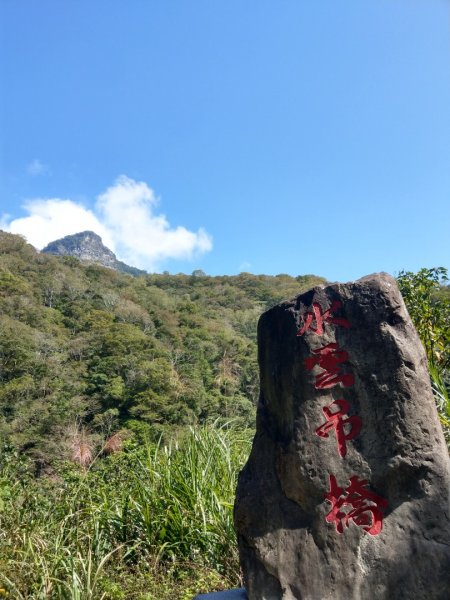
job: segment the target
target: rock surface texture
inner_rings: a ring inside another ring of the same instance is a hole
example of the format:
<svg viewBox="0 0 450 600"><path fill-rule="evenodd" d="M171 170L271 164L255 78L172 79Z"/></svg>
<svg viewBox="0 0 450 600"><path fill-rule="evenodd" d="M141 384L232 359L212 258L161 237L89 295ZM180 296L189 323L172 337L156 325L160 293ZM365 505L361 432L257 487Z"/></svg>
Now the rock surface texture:
<svg viewBox="0 0 450 600"><path fill-rule="evenodd" d="M113 252L103 244L100 236L91 231L86 231L75 234L66 236L58 240L49 243L41 252L61 256L73 256L85 262L96 264L122 272L134 275L144 274L146 272L130 266L118 260Z"/></svg>
<svg viewBox="0 0 450 600"><path fill-rule="evenodd" d="M261 317L258 328L261 387L256 433L250 458L239 477L235 507L235 524L246 588L250 600L425 600L450 598L450 471L449 458L430 386L424 350L412 324L394 279L387 274L377 274L349 283L317 287L291 301L276 306Z"/></svg>

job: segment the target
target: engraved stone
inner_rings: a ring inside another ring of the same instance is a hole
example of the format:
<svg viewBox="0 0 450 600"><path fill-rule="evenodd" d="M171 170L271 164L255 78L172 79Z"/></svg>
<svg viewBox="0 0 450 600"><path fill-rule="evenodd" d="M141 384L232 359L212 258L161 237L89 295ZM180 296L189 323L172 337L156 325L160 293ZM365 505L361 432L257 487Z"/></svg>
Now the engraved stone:
<svg viewBox="0 0 450 600"><path fill-rule="evenodd" d="M424 350L410 319L394 278L386 274L378 274L349 283L317 287L266 312L259 321L258 334L261 388L255 437L250 457L239 478L235 507L235 524L246 588L250 600L447 600L450 596L450 471L449 458L431 389Z"/></svg>

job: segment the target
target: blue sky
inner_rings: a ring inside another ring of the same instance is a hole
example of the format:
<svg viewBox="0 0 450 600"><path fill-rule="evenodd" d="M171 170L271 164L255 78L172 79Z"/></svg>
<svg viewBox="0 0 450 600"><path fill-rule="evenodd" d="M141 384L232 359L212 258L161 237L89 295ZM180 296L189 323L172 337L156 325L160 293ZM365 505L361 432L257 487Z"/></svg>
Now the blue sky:
<svg viewBox="0 0 450 600"><path fill-rule="evenodd" d="M122 259L149 270L189 273L198 267L210 274L261 273L315 274L344 282L377 271L417 270L423 267L450 266L449 236L450 214L450 3L446 0L318 0L314 2L284 0L0 0L0 228L24 234L37 246L82 228L95 228Z"/></svg>

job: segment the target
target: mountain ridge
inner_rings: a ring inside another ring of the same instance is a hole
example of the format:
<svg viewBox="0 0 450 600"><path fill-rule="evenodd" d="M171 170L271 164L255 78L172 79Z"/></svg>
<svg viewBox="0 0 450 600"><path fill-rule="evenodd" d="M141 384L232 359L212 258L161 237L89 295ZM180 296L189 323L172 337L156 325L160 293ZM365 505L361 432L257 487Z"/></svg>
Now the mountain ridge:
<svg viewBox="0 0 450 600"><path fill-rule="evenodd" d="M117 259L116 255L108 248L104 245L101 237L93 231L86 230L78 233L65 236L49 243L41 252L58 256L72 256L86 263L97 264L117 271L135 276L146 274L146 272L135 267L133 267Z"/></svg>

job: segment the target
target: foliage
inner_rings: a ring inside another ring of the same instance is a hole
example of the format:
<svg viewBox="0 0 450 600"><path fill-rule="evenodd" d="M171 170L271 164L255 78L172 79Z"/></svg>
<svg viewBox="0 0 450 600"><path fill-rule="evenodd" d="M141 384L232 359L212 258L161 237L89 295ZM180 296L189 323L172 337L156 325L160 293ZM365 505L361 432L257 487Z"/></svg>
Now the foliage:
<svg viewBox="0 0 450 600"><path fill-rule="evenodd" d="M237 473L248 454L259 386L256 358L256 323L262 311L325 280L311 275L273 277L243 273L237 276L210 277L197 270L191 275L156 274L133 277L65 257L39 254L20 237L0 232L0 448L0 568L0 586L14 598L109 599L191 599L196 593L240 584L231 512ZM450 439L450 295L445 268L400 273L398 280L404 299L427 352L434 392L444 430Z"/></svg>
<svg viewBox="0 0 450 600"><path fill-rule="evenodd" d="M20 237L0 232L0 446L5 445L0 457L0 587L15 598L96 599L104 598L191 599L195 594L240 584L237 557L232 521L232 507L237 473L248 454L258 392L256 329L258 317L267 308L325 280L312 276L264 276L208 277L204 273L131 276L66 257L39 254Z"/></svg>
<svg viewBox="0 0 450 600"><path fill-rule="evenodd" d="M93 463L87 471L79 470L67 463L61 462L54 477L35 479L30 469L30 461L10 448L4 448L1 456L0 483L2 492L0 510L0 584L16 598L92 599L113 598L192 598L196 593L239 584L239 571L232 520L232 509L237 474L249 452L251 440L250 432L236 433L232 422L221 426L217 424L191 429L170 445L159 444L142 447L130 446L124 452Z"/></svg>
<svg viewBox="0 0 450 600"><path fill-rule="evenodd" d="M431 380L440 418L447 440L450 446L450 303L447 270L442 267L428 269L424 268L416 273L401 271L397 277L399 286L409 313L425 349L427 355Z"/></svg>
<svg viewBox="0 0 450 600"><path fill-rule="evenodd" d="M429 363L439 368L446 369L450 367L450 300L448 295L440 294L443 285L448 282L447 271L443 266L438 268L422 269L416 273L401 271L398 277L399 286L411 317L426 350Z"/></svg>
<svg viewBox="0 0 450 600"><path fill-rule="evenodd" d="M66 442L68 430L86 425L93 434L98 449L105 438L116 431L127 430L140 440L157 440L162 433L167 440L179 429L213 419L235 417L243 428L253 425L258 392L258 369L256 359L256 323L262 311L283 299L290 297L323 280L313 276L256 276L244 273L234 277L209 277L197 270L191 275L146 275L134 277L94 265L85 265L72 257L59 257L38 253L20 237L0 232L0 440L7 440L42 464L52 463L55 456L68 456L71 452Z"/></svg>

